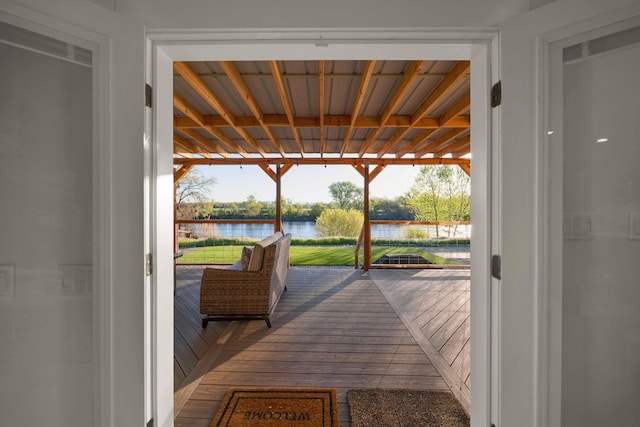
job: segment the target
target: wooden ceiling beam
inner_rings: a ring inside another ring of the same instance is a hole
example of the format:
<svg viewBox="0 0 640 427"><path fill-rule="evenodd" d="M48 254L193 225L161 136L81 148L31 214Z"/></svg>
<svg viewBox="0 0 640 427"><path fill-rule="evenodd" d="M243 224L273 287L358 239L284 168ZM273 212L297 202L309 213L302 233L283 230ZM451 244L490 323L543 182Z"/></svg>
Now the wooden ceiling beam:
<svg viewBox="0 0 640 427"><path fill-rule="evenodd" d="M365 172L364 168L362 164L352 164L353 168L362 176L364 177L365 173Z"/></svg>
<svg viewBox="0 0 640 427"><path fill-rule="evenodd" d="M396 154L396 158L400 158L424 142L436 129L425 129L413 138L409 143L404 145Z"/></svg>
<svg viewBox="0 0 640 427"><path fill-rule="evenodd" d="M258 157L244 158L213 158L209 159L199 158L188 159L175 157L173 161L175 165L182 164L225 165L266 165L279 164L284 166L288 164L295 165L351 165L357 169L364 164L376 165L383 164L387 166L394 165L418 165L441 164L470 164L470 159L466 158L441 158L439 159L431 158L350 158L326 157L322 158L316 157L294 158L262 158Z"/></svg>
<svg viewBox="0 0 640 427"><path fill-rule="evenodd" d="M263 114L257 102L253 96L249 88L234 63L226 61L220 61L219 63L230 80L232 84L251 111L253 115L258 122L260 126L267 135L274 147L283 157L286 155L282 146L278 141L268 125L266 125L263 118ZM238 131L239 127L234 124L234 128Z"/></svg>
<svg viewBox="0 0 640 427"><path fill-rule="evenodd" d="M460 159L461 157L470 153L470 145L469 145L453 153L452 154L452 158L455 159Z"/></svg>
<svg viewBox="0 0 640 427"><path fill-rule="evenodd" d="M259 164L261 165L257 165L275 182L277 182L277 174L270 168L268 164Z"/></svg>
<svg viewBox="0 0 640 427"><path fill-rule="evenodd" d="M468 111L470 107L470 93L458 101L446 112L440 117L440 127L448 127L448 125L454 118L458 116L462 113Z"/></svg>
<svg viewBox="0 0 640 427"><path fill-rule="evenodd" d="M183 99L174 93L174 107L193 120L202 128L217 138L233 151L238 153L244 157L248 157L248 153L244 149L234 142L219 129L204 125L204 116Z"/></svg>
<svg viewBox="0 0 640 427"><path fill-rule="evenodd" d="M235 126L235 118L234 117L227 108L209 88L195 71L185 62L174 62L174 69L179 75L183 77L188 84L213 108L217 111L224 120L231 126Z"/></svg>
<svg viewBox="0 0 640 427"><path fill-rule="evenodd" d="M468 146L469 146L470 142L470 136L468 135L456 141L449 145L438 150L434 152L434 157L438 158L442 157L447 154L456 152L463 149Z"/></svg>
<svg viewBox="0 0 640 427"><path fill-rule="evenodd" d="M300 154L304 157L304 148L299 136L295 123L292 109L288 94L286 90L280 69L276 61L269 61L270 68L284 109L287 120L285 125L290 127ZM265 124L266 122L266 116L265 119Z"/></svg>
<svg viewBox="0 0 640 427"><path fill-rule="evenodd" d="M459 167L469 176L471 176L470 165L471 164L460 164Z"/></svg>
<svg viewBox="0 0 640 427"><path fill-rule="evenodd" d="M259 153L266 158L266 153L262 147L257 143L245 129L235 125L235 118L227 108L209 88L195 71L185 62L174 62L174 68L185 80L211 107L215 109L226 122L232 127ZM174 97L174 106L175 104L175 95Z"/></svg>
<svg viewBox="0 0 640 427"><path fill-rule="evenodd" d="M211 157L211 152L204 148L198 145L175 133L174 133L173 137L174 143L183 149L187 152L194 154L198 154L203 156L207 158Z"/></svg>
<svg viewBox="0 0 640 427"><path fill-rule="evenodd" d="M248 157L248 152L241 146L234 141L227 135L218 128L216 128L209 126L205 126L204 129L210 133L223 143L229 148L229 152L239 153L242 157Z"/></svg>
<svg viewBox="0 0 640 427"><path fill-rule="evenodd" d="M433 147L431 151L434 153L434 158L435 156L435 152L440 152L438 151L446 150L447 147L451 145L457 141L456 138L457 138L465 131L461 130L454 129L451 131L458 131L457 134L452 132L453 135L456 135L453 137L443 141L438 145Z"/></svg>
<svg viewBox="0 0 640 427"><path fill-rule="evenodd" d="M381 126L386 126L386 122L391 116L393 112L404 98L407 92L418 76L427 63L427 61L411 61L405 71L401 80L387 104L381 115Z"/></svg>
<svg viewBox="0 0 640 427"><path fill-rule="evenodd" d="M401 80L382 113L380 119L380 124L378 128L371 131L364 143L359 152L358 151L359 156L363 156L373 143L378 136L383 127L385 127L391 115L403 98L407 91L418 75L426 63L426 61L412 61L409 66L406 73Z"/></svg>
<svg viewBox="0 0 640 427"><path fill-rule="evenodd" d="M325 61L323 60L318 61L319 71L318 75L319 81L319 121L320 141L319 152L321 157L324 156L325 142L325 125L324 121L325 111Z"/></svg>
<svg viewBox="0 0 640 427"><path fill-rule="evenodd" d="M194 129L186 129L180 131L194 140L202 147L212 153L219 154L224 157L228 157L230 156L229 152L218 145L216 145L210 140L205 137Z"/></svg>
<svg viewBox="0 0 640 427"><path fill-rule="evenodd" d="M193 121L195 125L190 127L201 127L205 126L205 117L199 111L194 108L182 98L178 95L174 93L173 99L173 103L174 107L180 111Z"/></svg>
<svg viewBox="0 0 640 427"><path fill-rule="evenodd" d="M194 166L193 164L184 164L179 168L175 170L174 171L174 183L176 183L190 171Z"/></svg>
<svg viewBox="0 0 640 427"><path fill-rule="evenodd" d="M365 61L365 66L361 77L360 84L352 110L350 121L345 134L340 152L340 156L343 156L347 146L356 122L358 118L358 114L367 91L368 86L375 67L376 61L370 61Z"/></svg>
<svg viewBox="0 0 640 427"><path fill-rule="evenodd" d="M370 182L374 180L386 167L386 164L380 164L376 166L374 170L370 172L369 176L369 180Z"/></svg>
<svg viewBox="0 0 640 427"><path fill-rule="evenodd" d="M381 157L385 155L391 148L395 146L410 129L411 128L398 128L395 133L384 145L381 149L378 150L377 157Z"/></svg>
<svg viewBox="0 0 640 427"><path fill-rule="evenodd" d="M411 124L413 125L424 116L425 116L432 107L438 103L442 98L453 86L457 82L470 70L470 61L458 61L447 74L437 85L414 112L411 117Z"/></svg>
<svg viewBox="0 0 640 427"><path fill-rule="evenodd" d="M429 153L436 151L441 147L444 147L447 143L451 142L461 133L465 131L464 129L451 129L446 132L442 134L432 141L427 144L426 146L415 152L415 157L420 158Z"/></svg>
<svg viewBox="0 0 640 427"><path fill-rule="evenodd" d="M437 129L441 127L441 119L437 117L424 117L411 126L411 116L390 116L386 123L386 127L410 127L423 129L428 128ZM348 127L351 123L351 115L324 115L324 127ZM320 117L293 117L293 128L320 128ZM271 127L292 127L286 115L263 115L264 124ZM376 129L380 127L380 117L356 117L352 128L365 128ZM470 128L470 121L468 116L457 116L448 120L446 127L451 128ZM202 127L189 117L176 117L174 119L174 127L179 129L186 128L197 128ZM236 116L236 127L260 127L260 124L256 118L251 116ZM204 125L216 127L222 127L229 126L227 122L219 116L207 116L202 116Z"/></svg>

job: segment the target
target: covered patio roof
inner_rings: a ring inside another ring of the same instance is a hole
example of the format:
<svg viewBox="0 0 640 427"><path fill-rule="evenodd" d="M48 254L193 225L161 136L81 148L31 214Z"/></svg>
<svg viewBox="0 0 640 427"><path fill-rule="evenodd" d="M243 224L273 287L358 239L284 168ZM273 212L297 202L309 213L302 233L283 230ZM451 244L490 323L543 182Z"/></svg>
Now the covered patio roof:
<svg viewBox="0 0 640 427"><path fill-rule="evenodd" d="M470 167L470 61L279 61L208 62L175 62L174 70L174 164L187 166L198 164L257 164L268 170L270 164L352 164L357 168L363 165L418 164L458 164L469 173Z"/></svg>

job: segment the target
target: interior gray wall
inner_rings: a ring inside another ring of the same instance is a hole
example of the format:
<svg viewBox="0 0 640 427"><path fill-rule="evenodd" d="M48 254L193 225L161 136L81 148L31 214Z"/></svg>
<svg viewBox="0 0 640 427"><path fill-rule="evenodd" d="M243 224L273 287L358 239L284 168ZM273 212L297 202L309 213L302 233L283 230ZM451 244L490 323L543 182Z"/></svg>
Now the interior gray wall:
<svg viewBox="0 0 640 427"><path fill-rule="evenodd" d="M562 426L637 425L637 398L640 393L640 240L631 240L629 233L629 214L634 213L640 217L640 115L640 85L637 80L640 70L640 45L569 64L564 67L564 194L563 299ZM607 143L596 143L597 138L609 138Z"/></svg>
<svg viewBox="0 0 640 427"><path fill-rule="evenodd" d="M0 223L3 227L0 242L0 412L0 426L30 426L41 425L86 427L93 424L93 371L92 362L93 340L91 274L92 252L92 70L86 67L0 43L0 195Z"/></svg>

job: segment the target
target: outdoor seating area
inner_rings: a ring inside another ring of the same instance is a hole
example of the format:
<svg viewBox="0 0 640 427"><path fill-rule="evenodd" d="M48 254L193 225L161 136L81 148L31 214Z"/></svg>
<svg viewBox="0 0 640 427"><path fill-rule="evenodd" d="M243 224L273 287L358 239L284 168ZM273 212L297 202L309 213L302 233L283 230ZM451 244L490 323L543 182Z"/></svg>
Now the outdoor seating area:
<svg viewBox="0 0 640 427"><path fill-rule="evenodd" d="M175 303L175 426L208 426L229 387L249 386L294 387L329 387L337 389L341 425L350 426L346 391L356 388L380 388L452 391L465 408L469 410L470 368L470 349L469 270L374 270L367 272L350 268L319 267L315 268L291 267L287 277L287 287L271 317L272 328L259 321L225 321L212 323L208 329L200 328L199 295L203 266L178 266L178 288Z"/></svg>
<svg viewBox="0 0 640 427"><path fill-rule="evenodd" d="M277 232L255 244L253 248L243 248L242 258L234 264L227 268L214 268L208 267L203 270L200 291L200 312L205 316L202 320L202 328L206 328L209 321L214 320L227 320L237 318L245 318L262 319L271 328L270 316L274 310L286 285L291 234L284 234Z"/></svg>

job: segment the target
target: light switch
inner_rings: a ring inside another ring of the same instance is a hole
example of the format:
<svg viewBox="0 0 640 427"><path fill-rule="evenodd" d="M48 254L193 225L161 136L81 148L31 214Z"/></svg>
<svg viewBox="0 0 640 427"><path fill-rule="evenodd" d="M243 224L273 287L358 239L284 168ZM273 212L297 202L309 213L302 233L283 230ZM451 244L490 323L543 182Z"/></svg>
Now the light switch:
<svg viewBox="0 0 640 427"><path fill-rule="evenodd" d="M62 273L62 293L66 295L82 295L91 293L91 274L92 269L91 265L84 265L73 264L69 265L61 265L60 269Z"/></svg>
<svg viewBox="0 0 640 427"><path fill-rule="evenodd" d="M589 240L593 239L592 226L592 214L568 214L563 216L563 238L566 240Z"/></svg>

